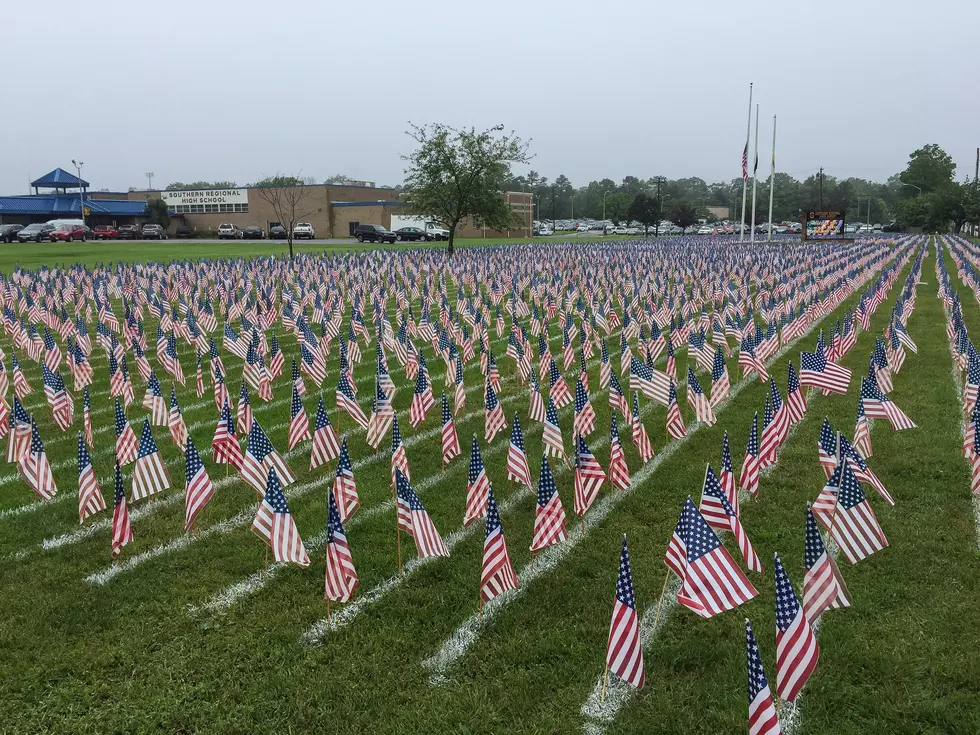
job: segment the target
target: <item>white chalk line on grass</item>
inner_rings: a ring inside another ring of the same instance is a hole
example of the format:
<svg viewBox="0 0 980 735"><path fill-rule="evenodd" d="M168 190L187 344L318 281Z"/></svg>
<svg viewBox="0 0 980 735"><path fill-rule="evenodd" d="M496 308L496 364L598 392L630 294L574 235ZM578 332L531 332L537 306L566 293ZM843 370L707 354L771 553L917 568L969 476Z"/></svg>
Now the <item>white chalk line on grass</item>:
<svg viewBox="0 0 980 735"><path fill-rule="evenodd" d="M468 650L477 640L481 631L489 626L497 614L505 605L523 595L532 582L557 566L620 502L648 480L662 463L685 444L703 425L699 423L695 423L684 438L670 444L656 457L635 474L630 488L618 494L605 497L586 517L583 526L569 534L569 538L563 542L550 547L518 574L519 588L499 596L483 607L482 616L473 615L454 631L435 655L423 661L423 666L430 671L429 681L436 686L448 680L447 672ZM778 350L766 364L772 364L784 356L826 319L826 314L796 339ZM743 377L733 388L729 396L716 410L716 414L721 413L729 403L755 380L755 375Z"/></svg>

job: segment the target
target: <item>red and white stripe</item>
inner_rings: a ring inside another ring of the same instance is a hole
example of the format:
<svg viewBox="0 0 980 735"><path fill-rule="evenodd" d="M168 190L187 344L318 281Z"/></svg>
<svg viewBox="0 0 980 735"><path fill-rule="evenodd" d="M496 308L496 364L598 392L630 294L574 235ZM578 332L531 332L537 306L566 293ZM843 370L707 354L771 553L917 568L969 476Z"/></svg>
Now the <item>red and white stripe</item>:
<svg viewBox="0 0 980 735"><path fill-rule="evenodd" d="M530 551L535 552L566 539L566 517L557 491L544 507L536 506L536 510Z"/></svg>
<svg viewBox="0 0 980 735"><path fill-rule="evenodd" d="M132 497L134 501L149 497L171 487L171 480L158 451L145 456L137 458L134 470L132 489Z"/></svg>

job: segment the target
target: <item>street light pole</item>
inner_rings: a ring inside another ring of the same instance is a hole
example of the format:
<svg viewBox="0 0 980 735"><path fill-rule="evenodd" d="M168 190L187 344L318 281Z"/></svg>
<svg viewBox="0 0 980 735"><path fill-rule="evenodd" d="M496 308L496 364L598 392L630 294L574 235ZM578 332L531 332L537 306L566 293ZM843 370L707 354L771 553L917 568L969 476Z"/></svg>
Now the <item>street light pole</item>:
<svg viewBox="0 0 980 735"><path fill-rule="evenodd" d="M82 167L85 163L72 159L72 163L76 167L79 184L80 211L83 227L85 224L84 190L82 185L81 172Z"/></svg>
<svg viewBox="0 0 980 735"><path fill-rule="evenodd" d="M148 190L152 190L152 179L155 175L154 172L147 172L146 175L148 179Z"/></svg>

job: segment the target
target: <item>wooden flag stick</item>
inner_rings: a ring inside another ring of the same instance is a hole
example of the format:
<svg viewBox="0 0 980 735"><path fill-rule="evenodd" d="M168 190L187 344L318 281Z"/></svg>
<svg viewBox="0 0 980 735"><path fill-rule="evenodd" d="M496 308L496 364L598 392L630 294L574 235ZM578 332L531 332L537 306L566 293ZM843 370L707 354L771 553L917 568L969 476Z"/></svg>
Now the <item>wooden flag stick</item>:
<svg viewBox="0 0 980 735"><path fill-rule="evenodd" d="M608 663L605 668L601 692L600 701L601 705L604 702L606 694L609 671Z"/></svg>
<svg viewBox="0 0 980 735"><path fill-rule="evenodd" d="M267 575L268 573L269 568L268 553L268 549L269 551L268 545L266 545L265 552L265 570Z"/></svg>
<svg viewBox="0 0 980 735"><path fill-rule="evenodd" d="M670 570L668 570L665 579L661 594L659 600L657 610L653 627L656 628L659 621L660 612L662 607L662 603L665 595L667 584L669 580L670 576Z"/></svg>
<svg viewBox="0 0 980 735"><path fill-rule="evenodd" d="M327 612L328 624L331 624L331 611L330 600L331 599L327 598Z"/></svg>
<svg viewBox="0 0 980 735"><path fill-rule="evenodd" d="M480 593L479 604L479 625L482 626L482 611L483 605L482 592Z"/></svg>
<svg viewBox="0 0 980 735"><path fill-rule="evenodd" d="M776 710L777 718L779 717L781 709L781 699L777 694L775 697Z"/></svg>
<svg viewBox="0 0 980 735"><path fill-rule="evenodd" d="M400 576L403 576L403 570L401 554L400 535L400 529L397 525L397 518L396 520L396 537L397 553L398 567Z"/></svg>

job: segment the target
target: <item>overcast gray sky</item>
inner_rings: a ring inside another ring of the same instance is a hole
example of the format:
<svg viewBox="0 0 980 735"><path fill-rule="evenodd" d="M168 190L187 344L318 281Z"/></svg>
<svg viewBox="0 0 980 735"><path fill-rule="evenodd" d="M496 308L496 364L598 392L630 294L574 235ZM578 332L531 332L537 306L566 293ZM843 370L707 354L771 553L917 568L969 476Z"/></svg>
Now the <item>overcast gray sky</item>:
<svg viewBox="0 0 980 735"><path fill-rule="evenodd" d="M773 113L778 114L777 168L801 178L823 165L830 174L882 179L903 167L910 151L928 142L939 143L958 163L957 179L971 172L980 140L980 42L980 3L975 0L825 0L821 2L688 0L682 2L551 0L468 2L457 0L373 0L369 2L165 0L161 2L46 0L4 3L2 136L0 140L0 193L26 193L28 180L77 158L85 162L83 176L97 188L146 187L145 171L155 171L154 187L180 181L231 179L241 184L278 172L324 177L336 173L389 184L399 183L411 141L404 133L408 121L484 127L500 122L532 141L533 168L551 179L564 172L577 187L602 177L699 176L710 182L739 176L750 80L761 108L760 169L767 167Z"/></svg>

